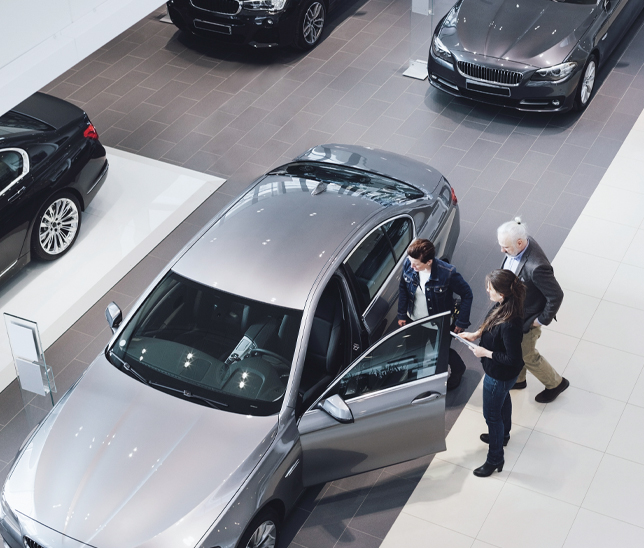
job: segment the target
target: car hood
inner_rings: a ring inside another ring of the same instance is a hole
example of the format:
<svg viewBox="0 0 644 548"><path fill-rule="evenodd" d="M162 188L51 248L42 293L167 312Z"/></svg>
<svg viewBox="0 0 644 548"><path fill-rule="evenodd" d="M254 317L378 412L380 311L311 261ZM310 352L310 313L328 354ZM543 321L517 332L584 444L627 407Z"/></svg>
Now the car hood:
<svg viewBox="0 0 644 548"><path fill-rule="evenodd" d="M563 62L595 17L596 5L571 4L549 0L464 0L460 6L456 28L443 27L441 31L441 40L449 49L468 52L495 58L514 61L537 67L545 67Z"/></svg>
<svg viewBox="0 0 644 548"><path fill-rule="evenodd" d="M277 429L277 417L250 417L209 408L159 392L122 373L100 355L73 390L53 410L22 452L5 486L5 494L10 506L16 511L71 538L99 548L145 547L170 548L194 546L214 522L268 449Z"/></svg>

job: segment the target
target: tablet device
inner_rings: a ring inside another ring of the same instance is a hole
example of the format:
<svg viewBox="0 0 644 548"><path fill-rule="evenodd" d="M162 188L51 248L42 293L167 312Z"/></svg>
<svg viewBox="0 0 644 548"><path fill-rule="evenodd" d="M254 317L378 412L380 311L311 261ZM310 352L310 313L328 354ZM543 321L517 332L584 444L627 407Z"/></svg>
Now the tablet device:
<svg viewBox="0 0 644 548"><path fill-rule="evenodd" d="M477 345L466 340L461 337L457 334L451 331L450 330L450 335L464 344L471 348L475 348L479 345Z"/></svg>

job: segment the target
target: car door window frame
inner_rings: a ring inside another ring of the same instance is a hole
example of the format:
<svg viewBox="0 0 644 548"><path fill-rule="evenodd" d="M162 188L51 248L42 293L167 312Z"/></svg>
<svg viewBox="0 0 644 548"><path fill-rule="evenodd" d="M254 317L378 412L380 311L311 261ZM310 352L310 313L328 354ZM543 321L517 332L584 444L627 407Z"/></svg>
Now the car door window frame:
<svg viewBox="0 0 644 548"><path fill-rule="evenodd" d="M336 377L322 393L306 410L302 416L307 413L316 409L319 403L326 398L328 393L337 385L344 376L352 371L355 367L359 365L368 353L372 352L391 338L400 334L401 332L439 317L450 315L450 310L411 322L383 337L367 349L347 367L342 371L340 371ZM381 394L399 389L412 383L425 379L424 378L414 380L409 383L403 383L358 395L353 398L343 399L346 403L355 402ZM436 377L440 375L447 374L447 367L444 371L438 371L431 377Z"/></svg>
<svg viewBox="0 0 644 548"><path fill-rule="evenodd" d="M394 221L400 218L407 218L411 224L412 230L412 237L410 242L416 238L416 227L413 218L408 214L400 214L386 220L381 223L364 236L345 258L342 262L346 269L350 271L351 278L355 277L353 269L347 265L348 260L373 233L380 229L385 225ZM406 253L403 253L394 266L378 290L361 312L361 318L365 318L393 277L406 258Z"/></svg>
<svg viewBox="0 0 644 548"><path fill-rule="evenodd" d="M23 167L21 175L20 175L10 183L3 189L0 189L0 198L16 185L29 173L30 165L29 161L29 157L27 153L24 149L16 148L4 148L0 149L0 153L7 152L15 152L21 155L23 162Z"/></svg>

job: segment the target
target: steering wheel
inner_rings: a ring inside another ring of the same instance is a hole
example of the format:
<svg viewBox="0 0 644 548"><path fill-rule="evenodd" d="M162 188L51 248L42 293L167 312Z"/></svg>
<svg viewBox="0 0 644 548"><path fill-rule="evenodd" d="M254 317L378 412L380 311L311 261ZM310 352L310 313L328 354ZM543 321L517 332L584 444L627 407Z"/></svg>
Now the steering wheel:
<svg viewBox="0 0 644 548"><path fill-rule="evenodd" d="M291 365L285 358L278 354L272 351L266 349L258 348L254 348L248 355L252 357L256 356L265 355L273 358L277 360L282 364L290 371Z"/></svg>

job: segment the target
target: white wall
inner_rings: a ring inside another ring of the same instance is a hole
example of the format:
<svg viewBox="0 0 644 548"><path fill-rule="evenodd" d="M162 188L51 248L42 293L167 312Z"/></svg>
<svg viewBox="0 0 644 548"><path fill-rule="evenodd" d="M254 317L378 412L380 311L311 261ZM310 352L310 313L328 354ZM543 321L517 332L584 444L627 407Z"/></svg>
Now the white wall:
<svg viewBox="0 0 644 548"><path fill-rule="evenodd" d="M164 4L164 0L0 0L0 113L4 113L112 39L154 10Z"/></svg>

